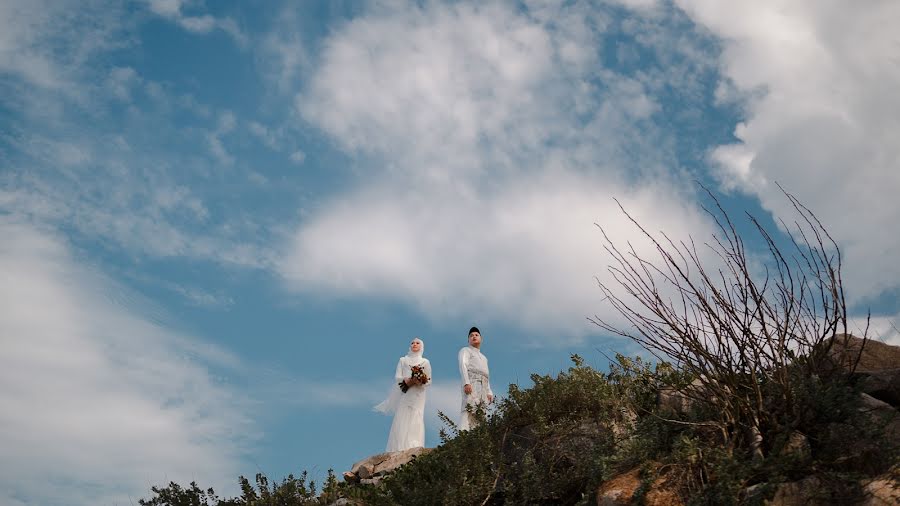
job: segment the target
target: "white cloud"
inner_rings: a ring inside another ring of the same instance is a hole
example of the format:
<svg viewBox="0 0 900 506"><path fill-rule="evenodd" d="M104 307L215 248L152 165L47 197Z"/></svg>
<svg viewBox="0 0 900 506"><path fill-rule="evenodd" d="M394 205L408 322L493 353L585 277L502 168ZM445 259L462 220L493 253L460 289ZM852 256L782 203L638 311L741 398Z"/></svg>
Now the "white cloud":
<svg viewBox="0 0 900 506"><path fill-rule="evenodd" d="M258 138L264 145L273 150L278 150L282 141L280 133L256 121L252 121L248 123L248 127L252 135Z"/></svg>
<svg viewBox="0 0 900 506"><path fill-rule="evenodd" d="M146 315L147 307L101 274L79 264L56 234L6 218L0 220L0 280L0 338L5 352L0 355L0 443L5 453L0 465L0 503L22 500L26 504L127 504L149 493L149 485L174 480L186 483L194 479L215 486L232 485L245 444L254 434L241 399L208 372L210 367L235 367L237 359L209 345L203 346L158 324L158 315Z"/></svg>
<svg viewBox="0 0 900 506"><path fill-rule="evenodd" d="M264 37L257 53L263 71L263 75L279 92L284 93L290 91L299 80L304 70L309 69L310 59L302 35L298 30L301 20L301 15L295 7L288 3L279 13L276 24L272 31Z"/></svg>
<svg viewBox="0 0 900 506"><path fill-rule="evenodd" d="M103 56L134 41L134 19L120 2L96 0L50 2L16 0L0 4L0 101L12 114L1 135L6 149L0 171L0 209L5 213L35 223L62 224L85 236L136 254L157 257L185 256L254 267L266 265L268 255L254 237L266 231L232 206L226 216L211 216L198 178L209 180L215 165L231 166L235 160L228 137L237 127L238 119L231 111L215 111L189 94L179 94L170 83L152 82L131 66L111 67ZM157 2L154 7L163 14L184 8L183 2ZM35 61L48 71L39 75L25 68ZM196 145L208 145L208 159L196 152Z"/></svg>
<svg viewBox="0 0 900 506"><path fill-rule="evenodd" d="M300 165L305 161L306 155L303 151L299 150L293 152L290 156L290 160L296 164Z"/></svg>
<svg viewBox="0 0 900 506"><path fill-rule="evenodd" d="M724 2L711 0L678 0L679 4L691 17L721 39L724 50L721 58L725 95L743 94L746 119L735 129L736 143L717 147L710 156L720 169L719 175L725 188L738 188L759 198L765 207L777 214L787 211L773 184L778 182L809 206L837 238L844 252L845 277L851 298L856 301L895 290L900 286L900 235L893 233L900 213L900 153L900 94L900 68L895 60L900 39L896 27L900 20L900 3L889 1L866 2L865 8L853 3L809 1Z"/></svg>
<svg viewBox="0 0 900 506"><path fill-rule="evenodd" d="M607 15L584 4L549 4L527 14L505 3L436 5L394 4L351 21L326 40L318 69L307 89L296 97L298 110L306 119L326 131L373 172L359 185L310 212L290 243L279 269L293 288L337 295L388 296L410 303L434 318L467 316L482 321L499 319L565 339L595 332L584 318L603 309L593 276L606 276L601 237L593 223L599 222L623 240L633 237L611 197L618 197L653 230L662 229L679 238L691 232L704 236L710 231L708 222L696 212L692 193L663 167L674 162L670 141L652 122L660 107L652 92L672 76L680 78L690 73L674 64L670 74L624 75L603 67L598 51ZM649 35L661 28L656 22L641 27ZM658 36L647 44L669 44ZM687 51L682 60L695 58Z"/></svg>
<svg viewBox="0 0 900 506"><path fill-rule="evenodd" d="M178 183L158 165L149 164L146 157L139 163L131 153L119 152L102 137L87 142L87 147L102 143L106 149L92 150L77 142L78 149L57 151L58 162L46 159L45 166L24 165L34 170L13 171L0 175L0 208L9 215L30 223L64 224L85 237L101 240L131 253L157 258L178 257L210 260L225 265L235 265L258 268L270 265L269 254L254 237L261 232L257 224L234 219L211 221L208 208L193 190ZM99 158L92 160L89 175L84 167L77 166L70 170L59 170L66 165L62 161L77 162L80 157L70 157L70 153L96 153ZM35 148L42 146L44 142L35 142ZM54 151L42 151L44 157Z"/></svg>
<svg viewBox="0 0 900 506"><path fill-rule="evenodd" d="M225 147L219 134L212 132L207 134L207 139L210 152L218 162L225 166L232 166L235 162L235 158L231 155L229 153Z"/></svg>
<svg viewBox="0 0 900 506"><path fill-rule="evenodd" d="M594 330L584 318L604 309L593 276L608 280L601 236L594 223L599 222L620 241L634 236L612 199L614 195L653 229L664 229L674 237L708 229L704 219L664 186L651 187L634 192L610 180L602 181L556 174L509 186L489 199L473 198L462 193L399 195L395 188L383 187L351 195L325 209L298 233L282 270L298 290L316 290L325 293L396 297L437 318L470 317L480 321L499 320L517 323L526 328L562 333L561 337L584 335ZM643 243L638 245L640 253L651 252Z"/></svg>
<svg viewBox="0 0 900 506"><path fill-rule="evenodd" d="M0 3L0 75L9 74L18 77L28 85L46 89L58 90L75 98L84 92L81 88L73 85L73 80L84 72L87 63L100 53L127 44L127 39L121 37L123 24L123 7L121 3L110 0L61 1L41 0L10 0Z"/></svg>
<svg viewBox="0 0 900 506"><path fill-rule="evenodd" d="M218 124L215 130L207 132L207 141L211 153L218 162L226 166L234 165L235 159L226 149L222 140L224 136L232 132L236 125L237 121L233 113L229 111L225 111L219 115Z"/></svg>
<svg viewBox="0 0 900 506"><path fill-rule="evenodd" d="M110 90L115 97L124 102L131 102L132 88L141 82L141 80L136 71L130 67L116 67L111 70L107 84Z"/></svg>
<svg viewBox="0 0 900 506"><path fill-rule="evenodd" d="M227 18L217 18L208 14L189 15L184 13L187 7L202 6L202 2L195 2L184 0L146 0L150 11L175 23L188 31L201 34L205 34L219 28L230 35L239 46L244 46L247 42L247 38L233 19Z"/></svg>

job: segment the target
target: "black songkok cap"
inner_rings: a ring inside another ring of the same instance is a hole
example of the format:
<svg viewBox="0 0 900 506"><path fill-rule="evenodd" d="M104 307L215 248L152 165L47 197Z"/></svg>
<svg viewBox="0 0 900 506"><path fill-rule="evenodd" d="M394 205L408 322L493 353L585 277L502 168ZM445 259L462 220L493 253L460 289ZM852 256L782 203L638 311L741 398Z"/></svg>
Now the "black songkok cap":
<svg viewBox="0 0 900 506"><path fill-rule="evenodd" d="M476 327L473 326L469 331L469 335L474 332L478 332L480 335L480 330Z"/></svg>

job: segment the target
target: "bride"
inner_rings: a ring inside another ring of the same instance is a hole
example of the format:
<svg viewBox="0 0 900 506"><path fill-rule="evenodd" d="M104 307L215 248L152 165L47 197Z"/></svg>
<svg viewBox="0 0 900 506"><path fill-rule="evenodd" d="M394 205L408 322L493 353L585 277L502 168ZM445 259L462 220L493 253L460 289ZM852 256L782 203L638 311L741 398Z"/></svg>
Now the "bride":
<svg viewBox="0 0 900 506"><path fill-rule="evenodd" d="M420 338L416 338L411 341L409 351L406 356L400 358L396 368L395 379L397 383L387 400L378 405L373 409L388 414L394 413L393 420L388 439L386 451L391 452L404 450L416 447L424 446L424 409L426 394L425 388L431 380L431 369L430 362L422 356L424 348L424 343ZM424 378L414 372L413 367L424 373Z"/></svg>

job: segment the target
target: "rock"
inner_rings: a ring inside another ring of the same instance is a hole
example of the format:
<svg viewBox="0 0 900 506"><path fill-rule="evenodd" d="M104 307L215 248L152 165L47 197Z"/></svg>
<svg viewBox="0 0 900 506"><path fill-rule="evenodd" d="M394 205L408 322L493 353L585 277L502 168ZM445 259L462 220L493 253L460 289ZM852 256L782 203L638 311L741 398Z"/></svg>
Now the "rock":
<svg viewBox="0 0 900 506"><path fill-rule="evenodd" d="M643 502L644 506L683 506L684 504L679 493L670 486L667 479L663 478L658 478L651 486L650 490L645 494Z"/></svg>
<svg viewBox="0 0 900 506"><path fill-rule="evenodd" d="M638 419L637 413L633 409L623 407L619 409L618 416L613 419L609 424L608 430L611 432L615 439L622 439L630 436L633 431Z"/></svg>
<svg viewBox="0 0 900 506"><path fill-rule="evenodd" d="M683 415L688 413L699 405L705 404L710 406L718 404L718 398L724 395L729 395L730 389L716 380L697 378L687 386L681 389L666 386L661 387L657 395L657 404L661 412L673 413Z"/></svg>
<svg viewBox="0 0 900 506"><path fill-rule="evenodd" d="M636 492L642 485L639 468L636 468L617 476L601 484L597 492L597 506L628 506L634 504L634 496ZM683 506L683 502L680 496L665 476L657 476L643 496L641 504L647 506Z"/></svg>
<svg viewBox="0 0 900 506"><path fill-rule="evenodd" d="M782 451L783 454L793 456L798 459L803 461L808 460L811 456L811 448L807 437L802 433L798 431L793 431L790 436Z"/></svg>
<svg viewBox="0 0 900 506"><path fill-rule="evenodd" d="M871 420L877 424L882 430L886 439L896 445L900 445L900 413L896 408L885 402L877 399L865 393L861 393L862 405L861 410L870 416Z"/></svg>
<svg viewBox="0 0 900 506"><path fill-rule="evenodd" d="M897 368L857 373L858 381L861 391L875 398L888 403L895 407L900 406L900 367Z"/></svg>
<svg viewBox="0 0 900 506"><path fill-rule="evenodd" d="M350 473L354 475L359 479L368 479L374 474L375 459L379 459L383 458L385 454L378 454L356 463L352 467Z"/></svg>
<svg viewBox="0 0 900 506"><path fill-rule="evenodd" d="M900 504L900 469L894 469L864 484L863 490L865 495L864 499L859 506L888 506Z"/></svg>
<svg viewBox="0 0 900 506"><path fill-rule="evenodd" d="M869 373L900 368L900 347L891 345L872 339L865 340L851 335L839 334L834 339L828 354L834 363L848 370L859 357L855 370L856 373Z"/></svg>
<svg viewBox="0 0 900 506"><path fill-rule="evenodd" d="M829 504L822 501L818 494L821 489L821 483L819 477L811 476L802 480L779 484L772 499L764 501L764 504L768 506L783 506L810 505Z"/></svg>
<svg viewBox="0 0 900 506"><path fill-rule="evenodd" d="M668 386L660 388L657 398L657 404L661 412L673 413L682 415L686 414L692 410L696 404L696 399L698 394L703 388L702 382L697 378L688 386L681 390L676 389Z"/></svg>
<svg viewBox="0 0 900 506"><path fill-rule="evenodd" d="M873 479L865 480L860 483L863 496L861 500L855 499L851 502L847 502L848 497L838 498L832 497L828 490L827 483L817 476L809 476L799 481L777 484L773 498L762 502L767 506L823 505L842 504L853 504L857 506L891 506L900 504L900 473L895 469ZM745 490L745 500L753 504L760 499L766 484L759 484Z"/></svg>
<svg viewBox="0 0 900 506"><path fill-rule="evenodd" d="M623 474L617 476L603 483L599 488L597 494L597 506L626 506L632 504L633 496L635 492L641 485L640 474L640 470L636 468Z"/></svg>
<svg viewBox="0 0 900 506"><path fill-rule="evenodd" d="M409 462L418 456L423 455L433 450L430 448L418 447L402 451L381 453L367 458L355 463L349 472L344 472L344 480L350 482L357 482L366 483L374 478L381 477L389 474L401 466Z"/></svg>
<svg viewBox="0 0 900 506"><path fill-rule="evenodd" d="M355 506L361 504L353 499L345 498L340 498L333 502L328 504L328 506Z"/></svg>

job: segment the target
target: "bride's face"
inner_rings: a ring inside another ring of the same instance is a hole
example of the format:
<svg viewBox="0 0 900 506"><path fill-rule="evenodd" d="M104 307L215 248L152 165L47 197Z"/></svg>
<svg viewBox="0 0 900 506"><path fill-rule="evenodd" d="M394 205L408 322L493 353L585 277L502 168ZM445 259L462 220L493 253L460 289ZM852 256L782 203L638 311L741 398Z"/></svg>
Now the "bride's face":
<svg viewBox="0 0 900 506"><path fill-rule="evenodd" d="M411 343L410 348L412 352L417 353L421 351L422 351L422 342L418 340L413 340Z"/></svg>

